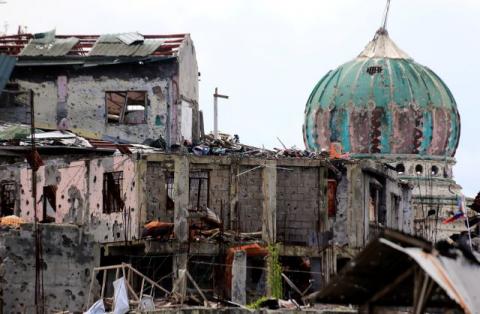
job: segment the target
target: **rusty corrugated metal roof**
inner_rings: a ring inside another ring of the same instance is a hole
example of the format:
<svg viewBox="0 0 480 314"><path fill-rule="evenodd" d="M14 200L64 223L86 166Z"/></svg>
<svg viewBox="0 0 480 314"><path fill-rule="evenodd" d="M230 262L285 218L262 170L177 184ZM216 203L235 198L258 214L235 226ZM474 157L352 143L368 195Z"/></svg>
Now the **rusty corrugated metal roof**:
<svg viewBox="0 0 480 314"><path fill-rule="evenodd" d="M8 55L0 54L0 95L3 90L10 77L11 74L16 63L16 58Z"/></svg>
<svg viewBox="0 0 480 314"><path fill-rule="evenodd" d="M426 297L426 306L432 306L450 308L455 308L455 304L467 313L477 313L480 308L480 299L477 292L480 288L478 280L480 276L480 266L465 256L459 251L454 252L456 257L442 255L432 247L431 243L393 230L386 229L380 236L369 243L357 256L347 263L331 281L322 289L316 293L317 301L340 304L380 304L388 306L412 306L414 297L412 293L416 269L421 269L441 289L433 289Z"/></svg>
<svg viewBox="0 0 480 314"><path fill-rule="evenodd" d="M163 43L163 41L156 39L145 39L138 33L133 35L129 33L130 34L111 34L101 35L96 42L88 54L90 56L147 56L153 54Z"/></svg>
<svg viewBox="0 0 480 314"><path fill-rule="evenodd" d="M68 54L79 41L79 39L74 37L68 38L56 38L53 42L45 44L40 44L35 42L35 40L31 40L24 48L19 55L22 56L63 56Z"/></svg>
<svg viewBox="0 0 480 314"><path fill-rule="evenodd" d="M19 55L27 57L58 56L64 55L71 56L126 56L141 57L149 55L154 56L176 56L179 48L184 41L188 38L188 34L147 35L143 35L136 32L115 34L99 35L55 35L53 40L51 31L46 33L36 34L18 34L14 35L0 36L0 52L9 55ZM41 53L36 49L34 54L24 54L28 52L23 52L31 43L35 43L34 49L39 43L46 46L41 48ZM73 37L78 41L71 47L65 45L73 42ZM49 54L44 53L50 45L53 45L48 52ZM70 39L59 43L58 39Z"/></svg>

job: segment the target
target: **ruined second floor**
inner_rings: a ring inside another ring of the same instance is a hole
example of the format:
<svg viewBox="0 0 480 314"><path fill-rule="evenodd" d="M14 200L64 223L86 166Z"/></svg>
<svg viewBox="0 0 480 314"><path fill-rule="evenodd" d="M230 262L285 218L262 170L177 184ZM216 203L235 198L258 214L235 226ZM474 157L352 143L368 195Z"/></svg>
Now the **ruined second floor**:
<svg viewBox="0 0 480 314"><path fill-rule="evenodd" d="M87 228L99 243L141 239L144 224L156 221L178 225L184 218L185 228L191 229L188 237L196 238L195 232L207 226L239 235L244 234L270 242L281 242L287 245L320 250L331 245L361 248L379 228L388 227L411 233L412 217L411 212L411 190L409 186L398 181L394 172L384 168L383 164L360 161L351 161L336 165L325 159L295 158L276 159L230 156L198 156L135 152L116 156L72 158L50 158L37 170L37 216L41 222L82 225ZM32 222L35 210L32 194L32 170L25 162L12 165L2 165L0 173L1 211L3 216L14 214ZM177 237L178 231L171 237Z"/></svg>
<svg viewBox="0 0 480 314"><path fill-rule="evenodd" d="M86 137L121 142L143 143L163 139L169 144L177 144L187 140L194 140L199 138L198 69L194 45L188 34L166 35L143 35L136 33L97 35L57 35L49 33L37 34L25 34L0 37L0 50L11 56L2 56L2 60L8 58L11 69L0 76L9 78L4 82L5 88L0 97L1 121L30 123L30 105L29 92L33 90L33 105L36 126L45 129L69 129Z"/></svg>

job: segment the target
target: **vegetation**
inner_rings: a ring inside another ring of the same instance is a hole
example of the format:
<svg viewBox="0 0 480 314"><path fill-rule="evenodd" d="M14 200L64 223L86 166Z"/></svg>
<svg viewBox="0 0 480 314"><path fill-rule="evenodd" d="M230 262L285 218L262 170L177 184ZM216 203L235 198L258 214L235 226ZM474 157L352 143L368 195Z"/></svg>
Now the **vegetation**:
<svg viewBox="0 0 480 314"><path fill-rule="evenodd" d="M271 297L279 299L283 297L282 278L281 273L282 275L282 268L279 262L279 250L277 245L269 245L268 248L269 253L267 262L269 271L268 276L268 285L270 288Z"/></svg>

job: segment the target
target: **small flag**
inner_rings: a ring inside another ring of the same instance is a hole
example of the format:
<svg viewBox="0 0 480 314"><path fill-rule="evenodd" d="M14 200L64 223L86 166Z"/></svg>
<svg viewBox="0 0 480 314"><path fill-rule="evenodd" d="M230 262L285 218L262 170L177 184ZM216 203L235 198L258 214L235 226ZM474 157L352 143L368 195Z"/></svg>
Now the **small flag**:
<svg viewBox="0 0 480 314"><path fill-rule="evenodd" d="M446 219L441 223L446 224L447 224L465 216L465 201L463 196L457 196L457 206L458 208L454 215Z"/></svg>

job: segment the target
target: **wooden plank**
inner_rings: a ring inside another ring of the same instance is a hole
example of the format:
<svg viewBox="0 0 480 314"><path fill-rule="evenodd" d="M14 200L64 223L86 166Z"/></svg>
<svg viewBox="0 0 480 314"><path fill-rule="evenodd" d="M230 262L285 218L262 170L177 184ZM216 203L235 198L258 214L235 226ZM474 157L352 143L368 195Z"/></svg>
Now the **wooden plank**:
<svg viewBox="0 0 480 314"><path fill-rule="evenodd" d="M392 283L382 289L375 294L367 303L373 303L379 300L390 292L394 289L402 282L407 278L414 273L415 267L411 267L406 271L393 280Z"/></svg>
<svg viewBox="0 0 480 314"><path fill-rule="evenodd" d="M189 270L186 270L186 274L188 278L194 286L199 293L203 299L204 301L204 305L208 307L208 300L198 285L192 277L188 271Z"/></svg>
<svg viewBox="0 0 480 314"><path fill-rule="evenodd" d="M108 270L104 270L103 273L102 283L101 292L101 297L103 300L104 296L106 282L106 279Z"/></svg>

